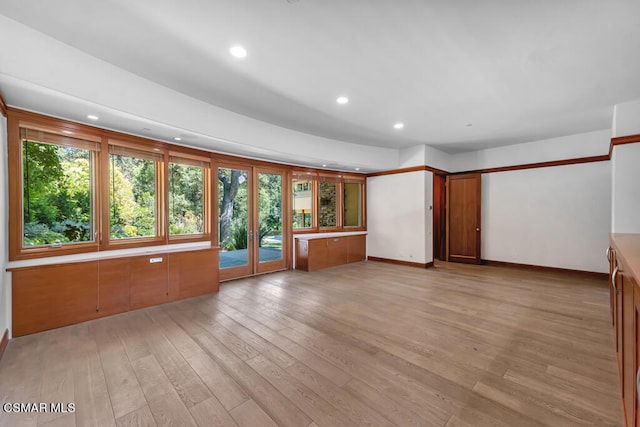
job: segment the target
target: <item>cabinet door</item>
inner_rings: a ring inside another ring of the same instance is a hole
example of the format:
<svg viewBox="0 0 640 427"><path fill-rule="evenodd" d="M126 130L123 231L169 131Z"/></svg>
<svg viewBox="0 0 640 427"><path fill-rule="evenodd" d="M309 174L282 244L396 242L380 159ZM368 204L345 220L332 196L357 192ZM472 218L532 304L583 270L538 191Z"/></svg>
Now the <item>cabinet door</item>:
<svg viewBox="0 0 640 427"><path fill-rule="evenodd" d="M328 266L336 266L348 263L347 262L347 237L336 237L332 238L323 239L327 241L326 242L328 250L328 261L327 259Z"/></svg>
<svg viewBox="0 0 640 427"><path fill-rule="evenodd" d="M622 387L622 372L623 338L623 297L621 281L621 276L617 274L617 260L614 258L615 268L612 276L613 290L615 298L614 305L614 330L616 349L617 362L620 380L621 389L621 393L625 393Z"/></svg>
<svg viewBox="0 0 640 427"><path fill-rule="evenodd" d="M634 381L635 385L635 399L635 422L634 426L640 426L640 406L638 403L638 386L637 382L638 378L637 373L640 366L640 351L638 351L640 344L640 329L638 323L640 316L640 289L637 282L631 280L634 291L634 338L635 360L635 365L633 371L635 375Z"/></svg>
<svg viewBox="0 0 640 427"><path fill-rule="evenodd" d="M610 307L612 320L612 324L613 324L615 328L615 316L616 294L612 284L613 273L616 265L615 256L615 250L610 246L607 251L607 258L609 262L609 283L610 303Z"/></svg>
<svg viewBox="0 0 640 427"><path fill-rule="evenodd" d="M97 303L98 262L81 262L67 264L38 267L14 271L12 275L12 292L13 336L16 337L81 322L97 317L96 307Z"/></svg>
<svg viewBox="0 0 640 427"><path fill-rule="evenodd" d="M619 275L620 279L617 286L622 286L623 302L623 328L622 345L623 349L622 362L622 378L623 396L626 420L628 426L634 426L636 402L635 404L636 388L636 356L635 345L636 341L634 295L634 282L629 276L623 273Z"/></svg>
<svg viewBox="0 0 640 427"><path fill-rule="evenodd" d="M354 235L348 237L348 256L347 263L363 261L366 256L366 235Z"/></svg>
<svg viewBox="0 0 640 427"><path fill-rule="evenodd" d="M136 257L131 259L130 270L130 308L135 309L164 303L169 301L168 276L168 254L160 254L156 255Z"/></svg>

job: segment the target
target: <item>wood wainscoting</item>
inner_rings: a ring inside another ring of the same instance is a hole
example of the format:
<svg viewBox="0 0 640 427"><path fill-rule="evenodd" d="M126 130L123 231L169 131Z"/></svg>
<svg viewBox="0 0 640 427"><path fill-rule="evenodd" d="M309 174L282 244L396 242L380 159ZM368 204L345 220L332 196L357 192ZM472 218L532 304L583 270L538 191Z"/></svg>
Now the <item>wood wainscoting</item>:
<svg viewBox="0 0 640 427"><path fill-rule="evenodd" d="M148 255L22 268L12 270L13 306L13 336L20 336L171 301L219 291L218 264L218 248Z"/></svg>

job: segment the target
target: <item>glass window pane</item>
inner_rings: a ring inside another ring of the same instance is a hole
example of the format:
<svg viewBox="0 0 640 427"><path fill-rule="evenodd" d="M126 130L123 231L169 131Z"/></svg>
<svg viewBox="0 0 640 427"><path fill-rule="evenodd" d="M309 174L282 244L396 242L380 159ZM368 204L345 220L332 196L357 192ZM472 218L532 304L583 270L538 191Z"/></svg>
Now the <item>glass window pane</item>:
<svg viewBox="0 0 640 427"><path fill-rule="evenodd" d="M204 171L202 167L191 166L177 163L169 163L169 234L173 235L204 234L204 211L203 200L204 178Z"/></svg>
<svg viewBox="0 0 640 427"><path fill-rule="evenodd" d="M156 235L156 162L150 159L110 153L110 181L109 185L110 201L110 239L116 239L143 237L151 237Z"/></svg>
<svg viewBox="0 0 640 427"><path fill-rule="evenodd" d="M23 233L23 247L30 247L54 244L63 244L93 241L92 218L92 151L66 146L41 143L23 139L22 147L23 163L23 218L24 222Z"/></svg>
<svg viewBox="0 0 640 427"><path fill-rule="evenodd" d="M282 214L282 175L278 174L258 173L259 232L259 262L273 261L282 259L282 225L283 221Z"/></svg>
<svg viewBox="0 0 640 427"><path fill-rule="evenodd" d="M358 183L344 183L344 227L357 227L361 226L361 189L362 185Z"/></svg>
<svg viewBox="0 0 640 427"><path fill-rule="evenodd" d="M320 201L319 206L319 223L320 227L333 227L337 226L337 183L333 182L321 181L319 184L319 197Z"/></svg>
<svg viewBox="0 0 640 427"><path fill-rule="evenodd" d="M248 249L248 171L223 168L218 168L219 233L220 255L219 262L220 268L226 268L244 266L249 264Z"/></svg>
<svg viewBox="0 0 640 427"><path fill-rule="evenodd" d="M292 181L292 215L293 227L294 229L311 228L313 223L312 213L313 207L313 181L307 178L296 178L294 177Z"/></svg>

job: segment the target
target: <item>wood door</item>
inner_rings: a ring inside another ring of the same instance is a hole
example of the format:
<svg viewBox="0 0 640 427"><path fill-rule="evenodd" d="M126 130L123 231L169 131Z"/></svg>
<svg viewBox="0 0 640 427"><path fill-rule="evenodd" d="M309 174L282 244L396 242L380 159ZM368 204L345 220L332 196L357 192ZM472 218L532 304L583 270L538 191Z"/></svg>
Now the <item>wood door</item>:
<svg viewBox="0 0 640 427"><path fill-rule="evenodd" d="M226 280L251 275L253 271L254 258L252 241L254 233L253 226L253 193L252 188L253 170L251 166L242 164L220 164L217 169L218 179L218 237L220 249L218 262L220 270L220 280Z"/></svg>
<svg viewBox="0 0 640 427"><path fill-rule="evenodd" d="M289 211L289 197L284 196L289 193L287 174L285 170L274 168L256 168L254 170L253 182L254 182L253 201L254 211L252 217L254 221L253 229L254 233L251 239L253 245L254 263L253 273L262 273L287 269L287 255L289 251L291 238L285 225L291 222L285 222L285 213Z"/></svg>
<svg viewBox="0 0 640 427"><path fill-rule="evenodd" d="M446 213L445 204L445 177L441 175L433 174L433 209L432 213L433 217L433 255L435 259L442 260L446 260L446 244L445 240L446 235L445 218Z"/></svg>
<svg viewBox="0 0 640 427"><path fill-rule="evenodd" d="M481 174L476 174L447 175L446 186L446 233L447 261L479 264L481 260L480 249L480 240L481 234L480 230L481 194Z"/></svg>

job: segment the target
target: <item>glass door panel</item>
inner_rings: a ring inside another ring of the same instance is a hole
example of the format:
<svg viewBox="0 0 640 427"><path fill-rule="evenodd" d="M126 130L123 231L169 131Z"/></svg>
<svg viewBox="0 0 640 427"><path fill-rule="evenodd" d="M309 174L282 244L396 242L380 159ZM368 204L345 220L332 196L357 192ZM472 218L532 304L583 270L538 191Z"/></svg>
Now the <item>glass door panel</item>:
<svg viewBox="0 0 640 427"><path fill-rule="evenodd" d="M219 235L220 254L219 261L221 280L252 274L251 220L250 185L250 170L246 169L239 169L220 167L218 171L218 192Z"/></svg>
<svg viewBox="0 0 640 427"><path fill-rule="evenodd" d="M258 259L260 263L274 261L279 261L283 259L283 221L282 190L283 176L279 174L263 173L258 173L258 228L259 232L258 241Z"/></svg>

